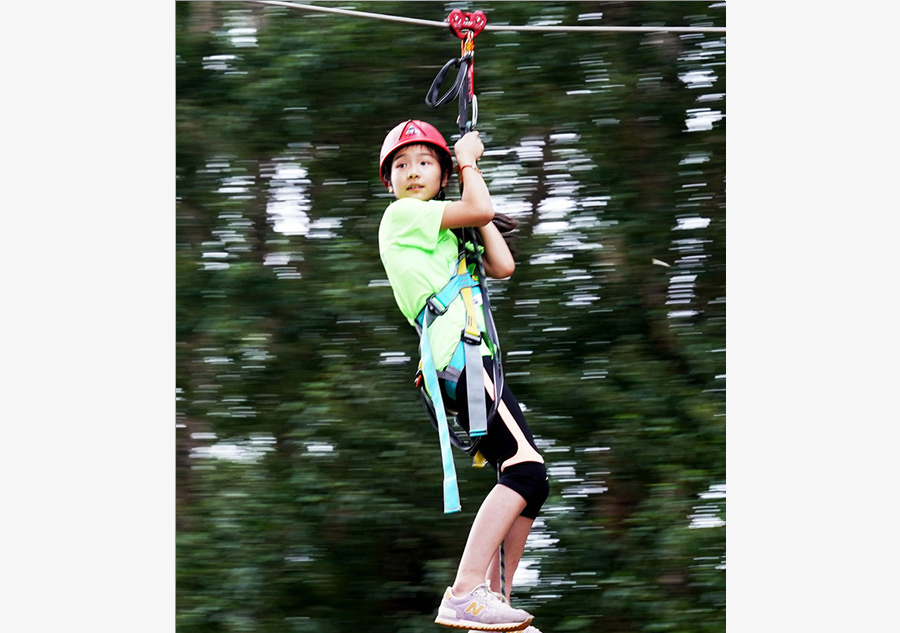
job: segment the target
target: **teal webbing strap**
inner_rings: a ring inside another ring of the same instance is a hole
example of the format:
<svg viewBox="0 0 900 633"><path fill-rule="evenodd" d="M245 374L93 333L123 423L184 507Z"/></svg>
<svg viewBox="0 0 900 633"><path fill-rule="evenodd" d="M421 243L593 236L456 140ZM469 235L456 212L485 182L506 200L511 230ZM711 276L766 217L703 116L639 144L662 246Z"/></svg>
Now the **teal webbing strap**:
<svg viewBox="0 0 900 633"><path fill-rule="evenodd" d="M467 273L454 275L448 282L439 292L432 296L430 300L432 303L437 302L444 312L460 292L465 288L473 288L478 286L478 282L474 280L470 273L466 272Z"/></svg>
<svg viewBox="0 0 900 633"><path fill-rule="evenodd" d="M422 372L426 387L434 406L438 427L439 439L442 457L443 479L444 513L451 513L461 511L461 506L447 420L428 337L428 328L435 315L426 309L426 313L423 318L422 335L420 341L420 353L422 361Z"/></svg>

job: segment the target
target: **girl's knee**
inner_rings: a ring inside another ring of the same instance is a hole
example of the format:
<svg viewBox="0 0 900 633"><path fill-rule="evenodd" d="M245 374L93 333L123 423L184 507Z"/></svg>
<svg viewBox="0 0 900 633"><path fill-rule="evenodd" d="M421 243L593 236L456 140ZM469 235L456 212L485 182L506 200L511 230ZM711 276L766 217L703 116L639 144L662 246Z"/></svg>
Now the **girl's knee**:
<svg viewBox="0 0 900 633"><path fill-rule="evenodd" d="M501 474L499 482L515 491L525 499L527 505L520 515L533 519L537 518L539 512L549 494L549 483L545 464L536 462L523 462L507 467Z"/></svg>

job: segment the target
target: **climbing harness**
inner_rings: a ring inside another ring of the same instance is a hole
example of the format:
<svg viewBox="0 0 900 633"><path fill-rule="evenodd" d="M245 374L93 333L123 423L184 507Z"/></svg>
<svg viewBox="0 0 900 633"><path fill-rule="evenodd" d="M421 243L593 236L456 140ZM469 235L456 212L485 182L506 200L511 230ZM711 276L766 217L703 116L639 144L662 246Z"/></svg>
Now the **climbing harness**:
<svg viewBox="0 0 900 633"><path fill-rule="evenodd" d="M456 271L442 289L430 296L415 321L420 337L420 363L415 383L421 390L424 405L432 423L438 431L444 469L444 512L449 513L460 510L456 477L451 451L451 444L473 457L475 466L484 466L484 460L478 449L481 440L487 433L488 424L498 410L499 397L496 392L490 412L487 411L482 358L482 341L488 347L494 357L494 382L502 381L499 343L492 315L479 252L475 244L461 242ZM466 324L461 333L459 341L446 368L440 371L435 368L429 335L429 329L432 323L446 313L452 303L458 299L462 301L466 311ZM469 416L469 428L466 432L455 420L456 411L451 411L453 422L449 421L439 381L443 379L446 392L455 399L456 384L466 368L467 409ZM476 309L479 303L483 309L484 330L479 326Z"/></svg>
<svg viewBox="0 0 900 633"><path fill-rule="evenodd" d="M479 369L481 365L481 333L476 324L473 336L470 326L474 316L468 311L475 302L471 300L473 287L477 287L477 283L465 267L465 256L459 260L457 272L441 291L432 295L416 319L417 329L420 334L420 364L416 379L431 419L438 431L442 457L444 501L444 513L451 513L461 510L455 468L453 462L451 444L468 451L459 433L450 429L438 379L443 376L447 381L451 375L458 379L462 369L472 356L471 348L477 356ZM429 329L434 320L446 313L451 303L462 293L466 295L467 323L449 366L439 375L435 367L429 337ZM469 437L483 436L486 432L486 422L483 429L470 427ZM483 412L483 384L480 388Z"/></svg>

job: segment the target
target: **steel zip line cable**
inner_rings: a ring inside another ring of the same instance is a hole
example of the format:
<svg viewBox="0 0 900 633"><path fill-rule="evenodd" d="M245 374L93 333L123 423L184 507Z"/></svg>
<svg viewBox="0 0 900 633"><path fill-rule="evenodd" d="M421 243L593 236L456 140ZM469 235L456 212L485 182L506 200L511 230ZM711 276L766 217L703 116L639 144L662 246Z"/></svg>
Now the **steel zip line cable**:
<svg viewBox="0 0 900 633"><path fill-rule="evenodd" d="M498 25L489 23L484 27L484 31L522 31L545 32L659 32L682 33L726 33L726 27L690 27L668 26L566 26L544 25ZM336 14L442 28L447 30L448 24L443 21L428 20L329 7L274 0L243 0L250 3L284 7L294 9Z"/></svg>

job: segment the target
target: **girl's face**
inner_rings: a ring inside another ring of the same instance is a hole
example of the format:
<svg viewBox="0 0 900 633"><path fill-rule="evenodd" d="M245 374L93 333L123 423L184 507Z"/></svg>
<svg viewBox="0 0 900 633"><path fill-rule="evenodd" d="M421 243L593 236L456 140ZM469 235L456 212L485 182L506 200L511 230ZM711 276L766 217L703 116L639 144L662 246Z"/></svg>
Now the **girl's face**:
<svg viewBox="0 0 900 633"><path fill-rule="evenodd" d="M446 186L450 174L443 174L440 162L434 150L430 146L413 144L400 148L394 156L391 163L391 183L393 191L397 199L408 198L413 198L421 200L430 200L434 198L442 187Z"/></svg>

